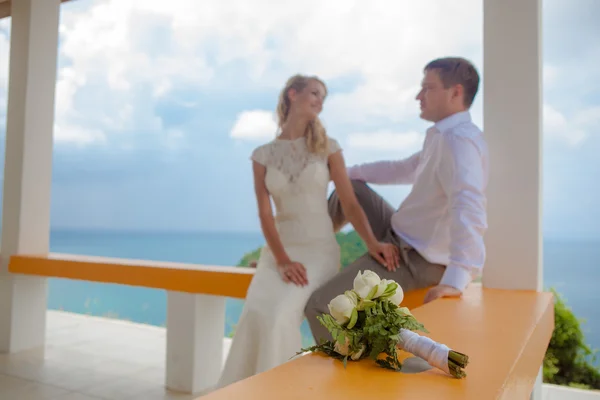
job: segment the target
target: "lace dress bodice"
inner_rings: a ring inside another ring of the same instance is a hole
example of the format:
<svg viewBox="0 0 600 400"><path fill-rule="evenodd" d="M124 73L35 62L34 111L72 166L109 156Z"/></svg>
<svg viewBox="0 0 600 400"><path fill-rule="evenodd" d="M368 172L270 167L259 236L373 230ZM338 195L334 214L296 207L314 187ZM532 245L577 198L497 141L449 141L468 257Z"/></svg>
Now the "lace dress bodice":
<svg viewBox="0 0 600 400"><path fill-rule="evenodd" d="M327 155L320 155L310 152L303 137L293 140L276 139L255 149L252 154L251 159L265 166L266 170L265 183L275 205L277 226L283 241L287 240L295 242L306 239L322 240L324 234L329 238L332 232L331 221L328 214L327 203L327 190L330 179L328 163L328 155L341 150L337 141L329 138L329 151Z"/></svg>
<svg viewBox="0 0 600 400"><path fill-rule="evenodd" d="M269 168L274 168L283 174L291 183L295 182L304 170L312 163L323 163L327 166L327 157L323 155L318 155L310 152L306 143L303 137L293 140L276 139L255 149L250 158ZM341 150L340 146L336 140L329 138L329 151L328 155Z"/></svg>

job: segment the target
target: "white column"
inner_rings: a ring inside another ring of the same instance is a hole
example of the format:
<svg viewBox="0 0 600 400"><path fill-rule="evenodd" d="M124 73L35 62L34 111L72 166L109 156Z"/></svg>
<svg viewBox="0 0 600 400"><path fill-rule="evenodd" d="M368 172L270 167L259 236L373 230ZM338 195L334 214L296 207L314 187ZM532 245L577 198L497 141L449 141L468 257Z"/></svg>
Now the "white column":
<svg viewBox="0 0 600 400"><path fill-rule="evenodd" d="M179 292L167 291L167 334L166 385L168 389L189 393L198 393L211 390L218 380L222 368L225 319L225 297L192 294Z"/></svg>
<svg viewBox="0 0 600 400"><path fill-rule="evenodd" d="M483 68L484 84L484 128L490 151L490 181L488 193L488 214L489 229L486 235L487 259L483 277L483 285L487 287L511 289L542 289L542 99L541 14L540 0L484 0L484 64Z"/></svg>
<svg viewBox="0 0 600 400"><path fill-rule="evenodd" d="M47 253L49 246L49 234L55 86L56 80L59 15L60 0L12 0L12 10L5 161L4 172L2 223L0 282L0 352L12 352L42 346L44 342L47 301L47 279L11 275L7 271L9 256L16 253Z"/></svg>
<svg viewBox="0 0 600 400"><path fill-rule="evenodd" d="M542 248L542 45L541 0L484 0L483 92L484 98L484 130L490 147L490 183L488 193L489 230L486 236L487 260L483 275L483 287L507 289L543 290ZM540 378L531 398L541 399Z"/></svg>

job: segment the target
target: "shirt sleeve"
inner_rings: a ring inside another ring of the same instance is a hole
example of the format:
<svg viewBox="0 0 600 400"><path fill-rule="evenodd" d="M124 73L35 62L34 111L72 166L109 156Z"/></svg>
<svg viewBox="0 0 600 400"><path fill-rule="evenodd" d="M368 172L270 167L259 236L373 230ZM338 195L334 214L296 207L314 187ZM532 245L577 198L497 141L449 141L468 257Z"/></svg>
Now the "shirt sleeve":
<svg viewBox="0 0 600 400"><path fill-rule="evenodd" d="M421 153L420 151L407 158L401 160L387 161L382 161L357 165L348 168L348 174L350 179L363 181L368 183L379 184L411 184L415 182L416 172L420 159Z"/></svg>
<svg viewBox="0 0 600 400"><path fill-rule="evenodd" d="M444 135L442 139L440 164L437 172L442 187L448 198L450 217L450 259L440 283L454 287L462 292L473 278L481 272L486 256L483 236L487 228L486 200L485 191L487 183L487 172L483 162L481 150L471 138L458 135Z"/></svg>

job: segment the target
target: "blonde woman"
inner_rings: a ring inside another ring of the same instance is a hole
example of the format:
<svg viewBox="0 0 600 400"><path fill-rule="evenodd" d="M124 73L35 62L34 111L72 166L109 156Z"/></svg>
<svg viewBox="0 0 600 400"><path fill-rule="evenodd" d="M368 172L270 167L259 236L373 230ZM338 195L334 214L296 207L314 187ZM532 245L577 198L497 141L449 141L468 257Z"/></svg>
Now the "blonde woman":
<svg viewBox="0 0 600 400"><path fill-rule="evenodd" d="M340 268L340 250L335 237L334 227L328 211L327 192L329 180L333 181L346 217L368 246L369 253L382 264L395 269L399 261L399 250L393 245L379 242L374 235L365 214L356 199L353 187L347 175L341 149L337 141L328 137L319 117L327 94L326 86L319 78L297 75L290 78L281 92L277 109L279 135L273 140L255 149L252 154L255 190L261 226L266 242L256 266L257 270L247 294L244 309L239 320L231 348L218 387L222 387L275 367L289 360L302 346L300 329L307 300L314 291L337 274ZM271 205L271 197L277 209L274 217Z"/></svg>

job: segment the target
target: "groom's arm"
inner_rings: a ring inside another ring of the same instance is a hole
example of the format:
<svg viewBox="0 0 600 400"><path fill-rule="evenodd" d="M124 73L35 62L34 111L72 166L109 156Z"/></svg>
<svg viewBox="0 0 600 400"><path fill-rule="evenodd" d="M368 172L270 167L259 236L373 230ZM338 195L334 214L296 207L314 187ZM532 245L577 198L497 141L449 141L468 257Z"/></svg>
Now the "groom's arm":
<svg viewBox="0 0 600 400"><path fill-rule="evenodd" d="M486 255L483 235L487 229L486 199L485 190L487 183L487 168L482 157L482 150L471 138L458 135L445 135L441 141L441 157L438 172L441 185L448 198L448 205L451 220L450 227L450 259L440 283L454 288L462 292L471 281L474 275L478 275L483 267Z"/></svg>
<svg viewBox="0 0 600 400"><path fill-rule="evenodd" d="M414 183L416 169L418 165L421 152L418 152L405 159L394 161L383 161L361 164L348 168L348 175L351 180L358 180L375 184L410 184Z"/></svg>

